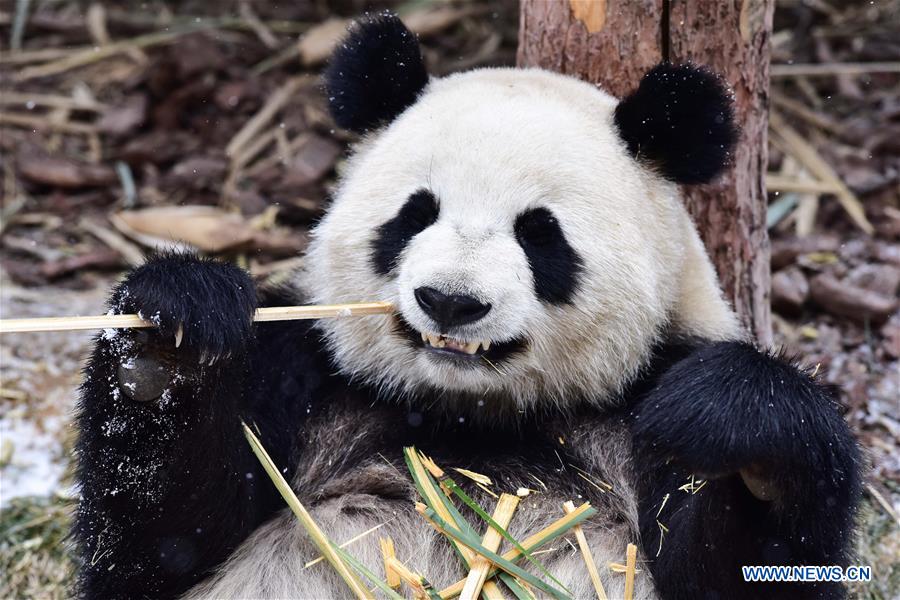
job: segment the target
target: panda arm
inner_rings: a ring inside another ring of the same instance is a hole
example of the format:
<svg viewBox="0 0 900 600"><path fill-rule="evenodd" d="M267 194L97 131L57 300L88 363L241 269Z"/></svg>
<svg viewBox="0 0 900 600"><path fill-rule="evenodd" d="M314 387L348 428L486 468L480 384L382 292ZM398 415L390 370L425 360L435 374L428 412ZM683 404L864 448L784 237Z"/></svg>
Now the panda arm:
<svg viewBox="0 0 900 600"><path fill-rule="evenodd" d="M833 399L833 393L787 361L739 342L721 342L704 345L663 372L654 388L637 401L630 414L633 441L642 489L640 528L651 571L664 598L692 597L698 590L714 590L722 597L822 598L841 597L844 592L840 584L743 583L741 565L845 565L860 488L860 454L856 444Z"/></svg>
<svg viewBox="0 0 900 600"><path fill-rule="evenodd" d="M175 597L186 590L227 557L236 546L283 504L242 436L241 419L256 424L267 447L279 465L291 469L291 429L300 417L275 386L262 390L258 374L263 361L272 369L281 356L266 355L264 339L271 330L253 332L252 315L257 303L253 284L247 274L235 267L182 254L158 255L131 273L114 291L109 305L117 312L139 311L160 324L155 330L108 331L98 338L85 372L78 414L77 479L82 492L74 529L82 560L78 581L79 593L87 597ZM180 345L176 348L177 323L181 323ZM295 346L294 356L303 356L303 348Z"/></svg>

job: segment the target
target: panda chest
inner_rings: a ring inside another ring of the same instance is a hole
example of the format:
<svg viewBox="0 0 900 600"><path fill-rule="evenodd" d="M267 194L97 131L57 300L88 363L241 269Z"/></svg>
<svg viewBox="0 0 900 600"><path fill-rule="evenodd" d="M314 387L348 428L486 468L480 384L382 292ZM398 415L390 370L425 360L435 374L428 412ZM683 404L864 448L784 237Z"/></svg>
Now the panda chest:
<svg viewBox="0 0 900 600"><path fill-rule="evenodd" d="M335 413L306 429L293 484L298 494L312 503L339 504L342 511L364 511L396 510L399 504L408 507L419 498L403 454L404 447L412 447L428 457L489 513L501 493L519 494L521 509L560 516L562 502L571 501L578 505L589 500L596 508L611 507L618 503L610 500L629 488L631 478L625 470L629 448L621 432L607 423L596 423L587 437L571 430L563 432L557 423L542 423L540 428L527 427L490 430L409 419L404 410L374 411L370 408L367 414L352 411L348 414ZM591 453L589 445L593 439L604 439L604 447ZM616 521L626 515L608 515Z"/></svg>

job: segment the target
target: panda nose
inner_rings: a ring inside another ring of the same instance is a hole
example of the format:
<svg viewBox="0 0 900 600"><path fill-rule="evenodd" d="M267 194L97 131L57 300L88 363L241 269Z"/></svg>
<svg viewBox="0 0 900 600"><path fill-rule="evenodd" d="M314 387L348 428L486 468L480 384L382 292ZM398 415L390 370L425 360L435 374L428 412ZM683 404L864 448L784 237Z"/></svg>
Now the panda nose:
<svg viewBox="0 0 900 600"><path fill-rule="evenodd" d="M451 327L471 323L480 319L486 315L491 308L491 304L485 304L470 296L462 295L448 295L430 287L419 287L413 292L418 304L426 314L438 323L444 332Z"/></svg>

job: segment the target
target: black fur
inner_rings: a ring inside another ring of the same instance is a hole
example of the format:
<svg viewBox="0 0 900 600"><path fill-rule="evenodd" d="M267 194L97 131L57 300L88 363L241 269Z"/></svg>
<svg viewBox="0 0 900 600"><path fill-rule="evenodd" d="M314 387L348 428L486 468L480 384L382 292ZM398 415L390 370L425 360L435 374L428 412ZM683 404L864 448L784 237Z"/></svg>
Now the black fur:
<svg viewBox="0 0 900 600"><path fill-rule="evenodd" d="M660 555L649 564L663 598L689 597L700 588L721 598L841 598L845 592L839 584L777 584L743 583L741 565L845 565L860 488L860 457L858 448L838 410L830 391L780 357L761 353L748 344L723 342L702 346L672 366L634 408L631 418L637 465L641 468L643 486L641 528L644 545ZM777 493L772 502L757 500L747 489L738 472L743 469L755 469ZM693 477L711 479L695 494L678 490ZM657 521L668 528L659 547L661 530Z"/></svg>
<svg viewBox="0 0 900 600"><path fill-rule="evenodd" d="M82 493L73 534L79 544L83 561L78 580L81 594L91 598L141 598L172 597L188 588L223 559L280 503L244 440L238 419L250 409L244 392L252 343L251 315L256 304L254 285L246 273L234 266L184 255L166 254L155 257L127 277L112 293L110 305L114 312L138 312L160 324L158 330L124 330L99 336L85 372L78 411L77 474ZM168 388L156 402L134 402L122 387L121 368L133 368L137 358L167 366L170 376ZM286 406L279 403L258 420L261 428L270 429ZM180 348L175 349L175 331L183 323L183 339Z"/></svg>
<svg viewBox="0 0 900 600"><path fill-rule="evenodd" d="M331 113L337 125L343 128L362 133L388 123L413 104L429 81L416 36L407 29L396 15L386 12L373 17L355 22L348 36L337 48L324 74L325 85Z"/></svg>
<svg viewBox="0 0 900 600"><path fill-rule="evenodd" d="M429 190L421 189L412 194L395 217L378 227L373 245L372 262L375 271L383 276L389 274L394 268L399 256L413 237L437 221L439 210L436 198Z"/></svg>
<svg viewBox="0 0 900 600"><path fill-rule="evenodd" d="M676 341L661 345L621 400L624 413L604 415L580 399L571 399L572 415L527 414L506 423L482 424L473 419L448 418L431 394L408 407L339 375L313 322L263 323L213 344L226 319L247 318L249 280L237 269L187 256L157 257L130 275L113 294L113 308L160 312L160 330L100 336L88 366L79 409L78 476L82 494L74 533L81 553L80 594L93 598L169 598L179 595L204 578L283 504L241 435L240 420L255 424L272 458L287 474L304 478L302 501L312 503L350 492L399 501L398 510L408 506L415 493L405 477L372 476L362 489L343 477L386 459L403 472L400 448L416 444L442 464L468 466L515 487L533 485L526 474L534 474L556 492L590 500L611 519L623 519L621 498L594 492L568 465L581 468L572 431L602 424L617 436L631 430L640 482L642 539L656 585L664 598L694 597L699 589L721 598L838 596L841 589L832 586L744 585L739 579L740 564L843 564L859 489L858 450L827 392L791 365L741 344ZM135 402L120 390L118 372L136 356L168 365L172 383L156 402ZM735 472L747 466L760 467L782 493L770 504L753 498ZM194 344L174 348L175 319L191 321ZM677 490L693 474L715 477L694 495ZM295 292L265 295L264 306L303 302ZM658 558L653 558L658 539L657 515L669 529ZM204 350L219 357L212 365L199 363ZM196 305L184 298L203 299L209 305ZM671 496L663 510L658 510L666 492ZM556 441L564 432L572 446Z"/></svg>
<svg viewBox="0 0 900 600"><path fill-rule="evenodd" d="M685 184L707 183L716 177L730 161L732 149L738 137L738 132L733 122L733 110L730 92L718 77L702 68L689 65L673 65L663 62L645 75L636 91L621 101L615 111L615 123L631 154L640 160L649 161L666 179Z"/></svg>
<svg viewBox="0 0 900 600"><path fill-rule="evenodd" d="M535 292L539 298L546 302L556 304L569 303L576 289L579 275L583 268L582 259L569 244L556 218L548 209L542 207L526 211L517 217L514 227L516 238L526 254L534 279Z"/></svg>

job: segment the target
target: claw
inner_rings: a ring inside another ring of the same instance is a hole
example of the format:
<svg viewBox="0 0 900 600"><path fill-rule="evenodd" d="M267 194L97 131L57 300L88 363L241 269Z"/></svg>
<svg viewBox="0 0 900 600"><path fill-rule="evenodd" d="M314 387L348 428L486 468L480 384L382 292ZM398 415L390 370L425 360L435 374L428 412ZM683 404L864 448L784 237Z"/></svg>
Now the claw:
<svg viewBox="0 0 900 600"><path fill-rule="evenodd" d="M175 334L175 345L176 349L180 347L182 341L183 335L183 324L179 323L177 330Z"/></svg>

